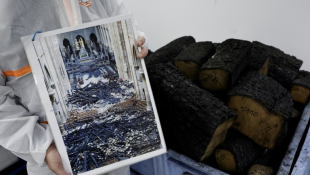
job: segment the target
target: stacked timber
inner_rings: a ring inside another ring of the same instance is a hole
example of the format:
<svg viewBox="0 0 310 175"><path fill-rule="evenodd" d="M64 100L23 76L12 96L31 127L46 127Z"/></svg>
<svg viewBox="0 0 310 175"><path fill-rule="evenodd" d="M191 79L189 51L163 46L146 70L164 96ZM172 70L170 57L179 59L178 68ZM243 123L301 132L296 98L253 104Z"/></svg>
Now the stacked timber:
<svg viewBox="0 0 310 175"><path fill-rule="evenodd" d="M247 60L250 55L251 51L251 43L248 41L233 39L228 39L217 46L215 55L204 64L201 69L199 77L199 81L201 86L206 89L210 91L224 91L230 88L235 82L238 78L241 73L245 68L247 64Z"/></svg>
<svg viewBox="0 0 310 175"><path fill-rule="evenodd" d="M146 66L150 65L151 66L160 63L167 63L172 61L174 57L176 57L182 50L187 48L190 44L195 43L195 39L193 37L189 36L185 36L174 40L167 44L148 56L145 60Z"/></svg>
<svg viewBox="0 0 310 175"><path fill-rule="evenodd" d="M268 149L272 149L276 146L278 141L282 140L285 136L290 118L291 118L293 110L293 98L291 94L276 81L257 72L250 72L241 78L237 85L232 88L227 94L231 97L227 105L236 112L238 116L232 127L250 138L258 144Z"/></svg>
<svg viewBox="0 0 310 175"><path fill-rule="evenodd" d="M243 136L239 135L234 135L236 136L231 137L224 142L224 143L219 145L215 150L215 155L216 161L221 170L223 170L230 173L239 174L243 172L249 165L257 159L264 153L266 149L261 147L257 145L249 139Z"/></svg>
<svg viewBox="0 0 310 175"><path fill-rule="evenodd" d="M224 141L228 130L234 121L236 116L236 115L232 110L225 106L223 102L216 98L211 94L195 85L192 81L189 80L171 64L156 64L148 69L149 76L155 100L165 136L167 142L167 146L192 158L201 161L209 157L213 152L216 146Z"/></svg>
<svg viewBox="0 0 310 175"><path fill-rule="evenodd" d="M297 75L300 68L303 62L295 57L284 53L284 52L272 46L269 46L259 42L255 41L252 44L251 56L249 59L249 63L248 65L250 69L262 72L264 74L266 74L274 79L284 87L288 89L289 89L293 81ZM270 65L267 68L266 64Z"/></svg>
<svg viewBox="0 0 310 175"><path fill-rule="evenodd" d="M292 95L293 95L294 101L298 102L302 104L306 104L309 100L310 90L310 72L302 70L300 70L296 78L293 82L292 84L293 84L291 91Z"/></svg>
<svg viewBox="0 0 310 175"><path fill-rule="evenodd" d="M293 110L293 99L307 103L310 95L310 73L303 71L298 72L303 62L274 47L263 44L256 41L252 42L235 39L229 39L221 43L203 42L196 43L194 38L185 36L175 40L151 54L145 59L152 88L163 130L168 148L172 149L196 160L209 164L217 162L221 170L237 174L270 175L274 173L278 167L277 163L285 153L292 136L299 121L299 115L301 111ZM225 100L227 106L220 100L213 95ZM233 136L226 140L226 134ZM292 87L291 93L287 90ZM234 130L239 131L237 135Z"/></svg>
<svg viewBox="0 0 310 175"><path fill-rule="evenodd" d="M173 64L189 79L193 80L194 82L198 82L200 69L204 63L214 55L215 51L215 47L212 42L196 42L198 43L193 43L188 46L188 48L184 49L178 56L174 58Z"/></svg>

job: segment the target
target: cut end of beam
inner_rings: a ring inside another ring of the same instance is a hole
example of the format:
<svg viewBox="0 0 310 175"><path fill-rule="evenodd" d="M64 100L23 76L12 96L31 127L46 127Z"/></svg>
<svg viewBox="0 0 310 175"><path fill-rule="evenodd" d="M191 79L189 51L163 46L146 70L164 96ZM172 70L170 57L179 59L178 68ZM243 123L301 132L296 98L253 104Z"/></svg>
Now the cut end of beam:
<svg viewBox="0 0 310 175"><path fill-rule="evenodd" d="M262 105L262 104L256 101L251 98L243 96L232 96L229 101L228 106L229 108L233 109L238 116L234 123L232 127L252 139L253 141L262 146L269 149L273 149L276 145L277 141L281 134L282 130L282 126L284 122L281 116L278 116L274 114L269 113Z"/></svg>
<svg viewBox="0 0 310 175"><path fill-rule="evenodd" d="M309 101L308 100L310 94L310 90L307 88L303 86L299 85L293 85L291 92L291 93L293 97L294 101L304 104L305 104Z"/></svg>
<svg viewBox="0 0 310 175"><path fill-rule="evenodd" d="M198 82L200 69L198 64L192 61L182 61L177 60L173 61L174 65L178 68L180 72L182 72L185 77L194 81L194 82Z"/></svg>
<svg viewBox="0 0 310 175"><path fill-rule="evenodd" d="M273 175L273 168L267 166L256 164L254 165L249 169L248 174L249 175Z"/></svg>
<svg viewBox="0 0 310 175"><path fill-rule="evenodd" d="M216 161L220 169L227 172L236 172L237 170L237 166L236 161L234 156L230 151L223 149L216 149L215 151L215 155Z"/></svg>
<svg viewBox="0 0 310 175"><path fill-rule="evenodd" d="M227 89L228 87L229 82L230 78L230 73L227 71L219 69L208 69L206 70L201 70L199 76L199 81L202 87L208 90L213 91L223 91Z"/></svg>

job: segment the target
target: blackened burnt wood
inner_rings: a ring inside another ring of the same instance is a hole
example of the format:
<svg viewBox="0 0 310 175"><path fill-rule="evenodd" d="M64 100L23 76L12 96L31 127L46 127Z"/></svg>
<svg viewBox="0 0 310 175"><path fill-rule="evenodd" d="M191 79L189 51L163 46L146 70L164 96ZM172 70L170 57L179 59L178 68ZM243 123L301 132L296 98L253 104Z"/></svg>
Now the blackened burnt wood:
<svg viewBox="0 0 310 175"><path fill-rule="evenodd" d="M260 145L270 149L274 148L278 143L276 142L283 140L286 133L288 122L292 115L293 109L293 98L291 94L277 82L271 78L263 75L257 72L250 72L243 76L238 82L228 93L230 99L227 105L236 112L238 116L233 125L233 127L247 136Z"/></svg>
<svg viewBox="0 0 310 175"><path fill-rule="evenodd" d="M240 174L254 161L264 153L265 149L257 145L249 139L241 136L242 137L232 137L230 138L222 144L219 145L215 150L215 155L216 161L220 169L224 171L236 174Z"/></svg>
<svg viewBox="0 0 310 175"><path fill-rule="evenodd" d="M256 164L252 165L248 171L248 174L246 175L273 175L274 173L274 169L272 167L259 164Z"/></svg>
<svg viewBox="0 0 310 175"><path fill-rule="evenodd" d="M190 44L187 48L182 51L178 56L174 58L174 60L181 61L192 61L196 63L201 67L205 62L214 55L215 51L215 47L212 42L207 41L205 42L199 42Z"/></svg>
<svg viewBox="0 0 310 175"><path fill-rule="evenodd" d="M306 104L309 100L310 92L310 72L302 70L300 70L296 78L293 82L293 86L292 87L291 92L293 96L294 100L295 101L302 104Z"/></svg>
<svg viewBox="0 0 310 175"><path fill-rule="evenodd" d="M272 150L267 150L266 148L266 150L260 157L256 159L252 165L250 167L247 174L250 175L272 175L274 171L274 169L269 165L271 165L270 161L273 156L275 156L274 152L276 151Z"/></svg>
<svg viewBox="0 0 310 175"><path fill-rule="evenodd" d="M293 82L293 84L298 85L300 85L308 88L309 90L310 88L310 72L304 70L300 70L298 74Z"/></svg>
<svg viewBox="0 0 310 175"><path fill-rule="evenodd" d="M272 157L274 154L275 150L270 150L266 149L264 153L258 158L255 160L254 164L258 164L267 166L270 165L270 161Z"/></svg>
<svg viewBox="0 0 310 175"><path fill-rule="evenodd" d="M246 66L248 57L250 56L251 48L251 42L242 40L232 39L228 39L222 43L216 48L216 52L214 56L210 59L202 66L201 71L199 77L199 82L205 89L213 91L217 91L226 90L227 88L232 86Z"/></svg>
<svg viewBox="0 0 310 175"><path fill-rule="evenodd" d="M189 80L171 64L158 64L148 68L149 77L154 95L155 100L166 140L173 140L175 143L167 142L167 146L184 154L196 160L201 161L210 156L216 146L225 140L226 134L228 129L232 124L236 116L236 114L230 109L224 105L224 103L205 90L201 89Z"/></svg>
<svg viewBox="0 0 310 175"><path fill-rule="evenodd" d="M175 57L173 62L176 67L188 78L194 81L194 82L198 82L200 68L205 62L214 55L215 51L215 47L212 42L204 42L192 43L177 56Z"/></svg>
<svg viewBox="0 0 310 175"><path fill-rule="evenodd" d="M172 59L178 55L183 49L187 48L190 44L195 43L195 39L191 36L183 36L185 37L181 37L172 41L166 45L157 50L156 51L145 58L145 62L147 67L152 66L159 63L166 63L172 61Z"/></svg>
<svg viewBox="0 0 310 175"><path fill-rule="evenodd" d="M147 56L151 55L153 52L154 51L152 51L149 49L148 48L148 52Z"/></svg>
<svg viewBox="0 0 310 175"><path fill-rule="evenodd" d="M215 48L215 49L222 43L213 43L213 44Z"/></svg>
<svg viewBox="0 0 310 175"><path fill-rule="evenodd" d="M281 116L286 119L289 119L292 114L293 108L293 103L291 94L284 88L273 79L269 77L264 76L256 72L249 72L244 76L240 80L228 93L229 96L240 95L247 96L256 100L263 104L268 111Z"/></svg>
<svg viewBox="0 0 310 175"><path fill-rule="evenodd" d="M284 53L284 52L274 47L266 45L262 43L255 41L252 44L251 56L249 62L249 67L254 70L259 70L262 66L268 57L269 59L269 65L268 76L272 77L273 78L277 81L283 86L288 89L293 81L297 75L300 68L303 62L295 57Z"/></svg>
<svg viewBox="0 0 310 175"><path fill-rule="evenodd" d="M301 112L300 112L296 109L294 109L292 114L292 118L295 118L300 117Z"/></svg>
<svg viewBox="0 0 310 175"><path fill-rule="evenodd" d="M310 89L306 87L301 85L293 84L291 91L291 93L295 102L297 102L301 104L307 104L309 100L310 90Z"/></svg>

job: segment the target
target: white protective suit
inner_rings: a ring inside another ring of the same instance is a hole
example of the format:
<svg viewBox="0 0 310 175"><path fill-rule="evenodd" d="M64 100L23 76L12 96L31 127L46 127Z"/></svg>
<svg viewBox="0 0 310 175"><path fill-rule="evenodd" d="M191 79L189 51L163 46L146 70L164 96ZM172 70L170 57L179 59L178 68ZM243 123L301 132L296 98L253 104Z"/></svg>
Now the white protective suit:
<svg viewBox="0 0 310 175"><path fill-rule="evenodd" d="M84 23L101 19L113 16L115 16L128 13L129 12L122 1L123 0L91 0L92 5L88 7L81 5L80 4L80 9L82 18L82 22ZM138 36L143 36L146 40L146 41L143 46L143 47L147 47L147 39L144 33L140 31L137 31ZM83 1L87 1L89 0L85 0ZM79 0L82 1L84 0Z"/></svg>
<svg viewBox="0 0 310 175"><path fill-rule="evenodd" d="M69 26L69 24L61 0L1 0L0 13L0 86L0 145L9 150L19 157L27 161L27 170L29 175L50 175L54 174L48 168L44 160L46 151L53 139L52 134L48 125L43 123L46 119L44 111L38 95L34 79L25 53L20 38L22 36L34 34L37 31L48 31L63 27ZM93 0L93 5L88 8L83 6L80 7L82 12L84 22L121 14L128 12L122 2L118 0ZM126 167L109 174L117 175L121 174L125 175L129 174L129 168Z"/></svg>

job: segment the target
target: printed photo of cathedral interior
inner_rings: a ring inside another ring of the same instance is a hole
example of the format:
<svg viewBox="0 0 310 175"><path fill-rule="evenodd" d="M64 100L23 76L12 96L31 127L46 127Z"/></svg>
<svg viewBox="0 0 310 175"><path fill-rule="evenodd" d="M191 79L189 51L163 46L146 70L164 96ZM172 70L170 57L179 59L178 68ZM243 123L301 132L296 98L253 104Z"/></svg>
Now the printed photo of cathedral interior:
<svg viewBox="0 0 310 175"><path fill-rule="evenodd" d="M121 21L73 31L52 36L45 37L50 56L53 64L49 64L45 57L41 57L39 61L45 78L45 82L59 127L65 144L72 169L75 174L91 170L100 167L144 154L161 148L160 137L158 130L146 80L141 63L136 57L137 49L131 20L121 20ZM56 70L52 74L51 69Z"/></svg>

